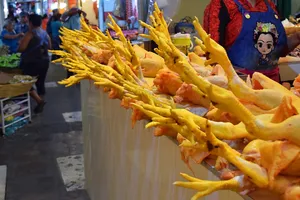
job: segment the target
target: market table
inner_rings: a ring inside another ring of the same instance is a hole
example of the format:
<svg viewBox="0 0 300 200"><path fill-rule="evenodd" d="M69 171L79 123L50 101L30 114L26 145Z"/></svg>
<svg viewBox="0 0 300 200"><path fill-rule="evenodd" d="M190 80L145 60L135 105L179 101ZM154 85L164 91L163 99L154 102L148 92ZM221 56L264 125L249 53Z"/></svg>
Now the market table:
<svg viewBox="0 0 300 200"><path fill-rule="evenodd" d="M88 81L83 81L81 85L82 111L84 139L84 151L86 182L86 187L91 200L109 199L110 200L156 200L189 200L195 193L195 191L177 187L172 184L175 181L182 180L179 174L181 172L192 174L191 172L181 159L179 149L175 142L167 137L154 137L152 129L146 130L144 127L146 122L138 122L133 130L131 127L131 111L127 111L120 107L120 100L110 100L101 90L91 85ZM218 199L227 200L239 200L243 199L239 194L229 191L221 191L208 196L202 199L209 200L214 200ZM208 180L219 180L216 176L203 165L192 165L195 175L200 178Z"/></svg>

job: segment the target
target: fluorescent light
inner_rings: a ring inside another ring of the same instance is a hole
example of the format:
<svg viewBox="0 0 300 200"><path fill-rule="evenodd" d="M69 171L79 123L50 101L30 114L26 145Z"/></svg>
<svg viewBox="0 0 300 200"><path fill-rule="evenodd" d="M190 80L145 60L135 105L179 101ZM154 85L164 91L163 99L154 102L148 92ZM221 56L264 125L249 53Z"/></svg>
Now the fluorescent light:
<svg viewBox="0 0 300 200"><path fill-rule="evenodd" d="M39 14L41 13L41 9L38 8L36 11L38 15Z"/></svg>
<svg viewBox="0 0 300 200"><path fill-rule="evenodd" d="M57 9L58 7L58 3L56 2L54 3L52 3L51 6L51 10Z"/></svg>
<svg viewBox="0 0 300 200"><path fill-rule="evenodd" d="M5 18L7 16L9 11L8 12L8 7L7 0L4 0L3 3L4 7L3 5L4 9Z"/></svg>
<svg viewBox="0 0 300 200"><path fill-rule="evenodd" d="M62 2L61 1L59 9L63 9L67 7L67 4Z"/></svg>

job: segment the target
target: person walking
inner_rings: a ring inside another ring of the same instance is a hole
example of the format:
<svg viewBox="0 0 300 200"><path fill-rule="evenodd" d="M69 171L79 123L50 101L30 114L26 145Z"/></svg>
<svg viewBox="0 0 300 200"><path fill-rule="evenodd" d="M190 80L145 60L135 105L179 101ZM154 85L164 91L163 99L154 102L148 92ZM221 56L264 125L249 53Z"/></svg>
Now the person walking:
<svg viewBox="0 0 300 200"><path fill-rule="evenodd" d="M45 81L47 73L49 66L49 62L48 49L51 49L51 41L49 36L46 31L41 28L42 21L42 17L36 14L31 14L33 15L29 15L29 30L21 41L19 46L18 51L22 53L21 56L20 68L23 70L23 74L32 76L37 77L36 88L37 88L37 92L32 88L30 94L35 101L36 101L37 105L34 110L35 113L41 113L46 103L42 97L46 94L45 87Z"/></svg>

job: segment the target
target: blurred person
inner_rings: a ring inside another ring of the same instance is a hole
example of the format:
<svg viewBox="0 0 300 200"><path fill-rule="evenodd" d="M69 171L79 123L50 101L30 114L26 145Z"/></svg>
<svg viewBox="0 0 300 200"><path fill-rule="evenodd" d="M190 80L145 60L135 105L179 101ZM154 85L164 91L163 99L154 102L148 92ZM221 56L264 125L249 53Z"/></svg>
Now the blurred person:
<svg viewBox="0 0 300 200"><path fill-rule="evenodd" d="M47 30L48 16L47 14L44 14L42 18L42 28L43 30Z"/></svg>
<svg viewBox="0 0 300 200"><path fill-rule="evenodd" d="M77 8L72 8L68 11L66 12L62 15L63 26L71 30L79 30L81 29L81 25L80 20L82 14L85 19L87 14L83 11ZM73 73L68 71L67 72L67 76L68 78L73 75Z"/></svg>
<svg viewBox="0 0 300 200"><path fill-rule="evenodd" d="M86 13L83 11L77 8L71 8L70 10L64 13L62 17L62 21L64 22L63 26L71 30L79 30L81 29L81 25L80 20L82 14L85 19L86 17Z"/></svg>
<svg viewBox="0 0 300 200"><path fill-rule="evenodd" d="M45 81L47 73L49 66L49 60L48 51L51 47L51 41L49 36L46 31L41 28L42 21L42 17L36 14L31 14L33 15L29 15L29 30L21 41L19 46L18 51L22 53L21 56L20 68L23 70L23 74L32 76L37 77L36 88L37 88L37 92L32 88L30 93L32 97L37 103L37 105L34 110L35 113L41 113L46 103L41 96L44 96L46 92L45 89Z"/></svg>
<svg viewBox="0 0 300 200"><path fill-rule="evenodd" d="M14 15L15 11L15 9L13 5L9 5L8 8L8 15L6 19L7 20L14 21L12 22L18 23L17 17Z"/></svg>
<svg viewBox="0 0 300 200"><path fill-rule="evenodd" d="M51 23L53 19L53 17L59 14L59 10L57 9L55 9L51 12L53 13L51 17L48 19L47 26L46 30L48 34L50 37L51 39L52 37L52 32L50 31L52 31L51 27Z"/></svg>
<svg viewBox="0 0 300 200"><path fill-rule="evenodd" d="M24 34L22 33L17 34L14 29L14 21L8 20L6 20L4 26L4 28L1 34L1 37L3 45L5 45L9 47L9 52L10 54L15 53L17 52L19 39L20 38L24 36Z"/></svg>
<svg viewBox="0 0 300 200"><path fill-rule="evenodd" d="M16 33L23 33L23 34L27 33L29 29L28 20L28 13L24 12L23 11L20 15L20 22L16 24Z"/></svg>
<svg viewBox="0 0 300 200"><path fill-rule="evenodd" d="M61 40L59 36L60 35L59 31L62 26L62 23L60 19L61 19L61 14L58 14L54 16L53 17L51 24L52 40L52 48L55 50L59 50L60 48ZM53 55L52 58L52 60L57 59L57 56Z"/></svg>

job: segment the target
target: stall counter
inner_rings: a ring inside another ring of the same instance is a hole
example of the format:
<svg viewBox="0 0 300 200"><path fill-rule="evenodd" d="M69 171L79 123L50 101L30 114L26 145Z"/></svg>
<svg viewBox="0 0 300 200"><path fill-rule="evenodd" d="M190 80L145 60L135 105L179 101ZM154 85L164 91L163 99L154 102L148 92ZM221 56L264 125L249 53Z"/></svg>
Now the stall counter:
<svg viewBox="0 0 300 200"><path fill-rule="evenodd" d="M179 148L174 141L167 137L154 137L152 129L145 129L145 121L137 123L132 130L131 123L131 111L120 108L120 100L112 100L108 98L107 94L103 93L102 89L98 89L87 81L83 81L81 85L82 111L83 121L84 143L84 151L86 182L86 188L91 200L99 200L103 199L116 200L189 200L195 193L195 191L177 187L173 185L173 181L183 180L180 176L180 172L186 173L192 175L193 173L181 159ZM205 200L240 200L245 199L238 194L230 191L220 191L203 198ZM216 176L203 165L192 165L195 175L201 179L210 180L219 180Z"/></svg>

